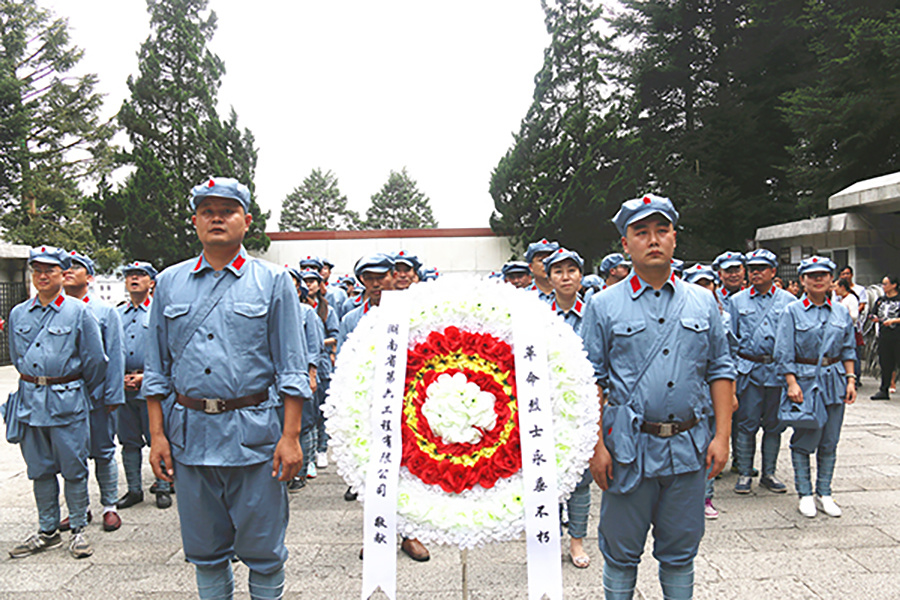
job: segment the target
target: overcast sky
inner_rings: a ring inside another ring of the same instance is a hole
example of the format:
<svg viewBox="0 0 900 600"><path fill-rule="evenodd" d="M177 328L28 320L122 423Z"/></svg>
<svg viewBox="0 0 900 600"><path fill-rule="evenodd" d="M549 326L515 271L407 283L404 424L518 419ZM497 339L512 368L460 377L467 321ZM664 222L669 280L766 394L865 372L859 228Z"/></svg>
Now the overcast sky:
<svg viewBox="0 0 900 600"><path fill-rule="evenodd" d="M259 150L255 189L262 208L273 212L267 230L275 231L282 199L316 167L335 172L352 208L364 213L370 198L387 180L390 171L405 168L430 200L440 227L486 227L493 205L488 189L491 171L510 145L531 100L533 82L549 40L539 0L460 0L452 3L411 0L278 1L210 0L210 7L217 13L220 25L210 47L225 61L226 71L219 97L219 114L226 116L231 105L237 111L240 125L253 131ZM69 20L73 41L86 51L79 72L96 72L106 99L105 114L114 115L127 93L126 78L137 73L136 53L149 34L149 20L144 0L37 0Z"/></svg>

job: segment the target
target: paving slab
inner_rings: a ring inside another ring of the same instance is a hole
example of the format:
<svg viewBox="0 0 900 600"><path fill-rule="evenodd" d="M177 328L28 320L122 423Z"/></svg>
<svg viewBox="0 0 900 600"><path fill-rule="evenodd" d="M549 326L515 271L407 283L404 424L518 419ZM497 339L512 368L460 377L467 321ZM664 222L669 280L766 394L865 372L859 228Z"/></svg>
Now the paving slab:
<svg viewBox="0 0 900 600"><path fill-rule="evenodd" d="M900 450L900 403L876 403L864 398L847 409L834 482L834 496L844 510L843 517L806 519L798 513L787 434L783 438L776 472L788 485L789 493L777 496L755 486L749 497L732 493L736 476L727 472L716 484L715 503L721 513L720 519L706 522L706 531L695 566L695 599L754 600L761 598L831 600L900 598ZM197 598L193 567L184 561L176 507L159 511L147 489L154 479L145 458L143 477L145 502L120 512L124 524L118 532L104 533L96 521L86 531L96 551L93 557L75 561L64 547L23 559L9 559L6 551L36 529L37 518L32 492L18 447L0 442L0 600L94 600L99 597L120 600L184 600ZM342 500L346 488L332 464L299 493L291 495L291 519L285 539L291 555L286 566L287 600L358 599L362 581L361 540L362 504ZM469 600L504 600L527 597L526 543L520 540L470 550L466 555ZM457 548L431 546L432 560L417 564L398 551L397 597L401 600L450 600L463 598L462 557ZM577 569L568 561L566 538L560 556L566 600L602 599L602 557L597 547L596 527L602 493L594 486L586 549L593 562L588 569ZM662 599L650 538L640 567L635 599ZM235 565L236 598L247 598L247 568L239 563ZM0 398L15 384L15 371L5 366L0 369ZM90 482L92 508L99 513L96 483ZM124 490L124 474L120 472L120 487Z"/></svg>

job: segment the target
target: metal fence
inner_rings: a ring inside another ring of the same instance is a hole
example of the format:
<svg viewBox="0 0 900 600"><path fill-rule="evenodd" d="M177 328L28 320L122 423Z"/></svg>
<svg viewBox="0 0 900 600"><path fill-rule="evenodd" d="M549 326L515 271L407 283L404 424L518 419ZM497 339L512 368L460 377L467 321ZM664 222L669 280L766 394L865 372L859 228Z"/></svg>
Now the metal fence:
<svg viewBox="0 0 900 600"><path fill-rule="evenodd" d="M28 298L28 288L26 283L22 282L0 282L0 314L6 323L8 322L11 309ZM11 361L9 353L8 338L9 332L6 326L0 333L0 365L10 365Z"/></svg>

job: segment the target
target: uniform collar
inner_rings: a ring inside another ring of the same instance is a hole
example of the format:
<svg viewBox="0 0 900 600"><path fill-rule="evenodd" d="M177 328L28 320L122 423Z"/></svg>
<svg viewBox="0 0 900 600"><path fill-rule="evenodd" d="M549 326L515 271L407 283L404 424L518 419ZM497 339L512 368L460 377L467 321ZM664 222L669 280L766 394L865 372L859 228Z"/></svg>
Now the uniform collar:
<svg viewBox="0 0 900 600"><path fill-rule="evenodd" d="M54 301L50 302L47 306L52 308L58 312L61 308L65 300L65 296L60 292ZM31 303L29 307L29 311L38 308L42 308L38 296L35 296Z"/></svg>
<svg viewBox="0 0 900 600"><path fill-rule="evenodd" d="M551 306L551 310L558 314L563 315L573 313L577 315L578 317L582 317L582 313L584 308L584 304L580 298L576 297L575 303L569 311L565 311L557 305L556 300L554 296Z"/></svg>
<svg viewBox="0 0 900 600"><path fill-rule="evenodd" d="M367 314L371 307L369 300L370 299L366 299L366 300L362 305L362 311L363 315Z"/></svg>
<svg viewBox="0 0 900 600"><path fill-rule="evenodd" d="M808 297L805 292L801 299L804 309L808 310L812 307L816 306ZM826 295L825 300L822 306L826 307L830 310L832 303L831 297Z"/></svg>
<svg viewBox="0 0 900 600"><path fill-rule="evenodd" d="M236 257L224 268L231 271L235 276L240 277L247 262L247 254L245 249L242 245ZM205 255L201 253L191 273L196 275L203 272L208 269L213 269L206 259Z"/></svg>
<svg viewBox="0 0 900 600"><path fill-rule="evenodd" d="M759 293L754 285L750 287L750 297L755 297L760 296L758 297L774 296L776 287L773 284L767 292L763 293Z"/></svg>
<svg viewBox="0 0 900 600"><path fill-rule="evenodd" d="M140 309L145 311L149 310L151 302L151 297L149 294L145 299L140 305L135 305L130 299L127 303L126 307L126 311L134 309Z"/></svg>
<svg viewBox="0 0 900 600"><path fill-rule="evenodd" d="M725 298L729 296L735 294L738 292L729 292L724 286L720 288L721 297ZM742 291L746 288L742 285L738 291Z"/></svg>
<svg viewBox="0 0 900 600"><path fill-rule="evenodd" d="M627 279L631 294L632 299L635 299L641 295L645 289L652 289L652 286L643 280L633 271L629 278ZM669 286L672 290L674 292L676 288L678 279L673 271L662 287Z"/></svg>

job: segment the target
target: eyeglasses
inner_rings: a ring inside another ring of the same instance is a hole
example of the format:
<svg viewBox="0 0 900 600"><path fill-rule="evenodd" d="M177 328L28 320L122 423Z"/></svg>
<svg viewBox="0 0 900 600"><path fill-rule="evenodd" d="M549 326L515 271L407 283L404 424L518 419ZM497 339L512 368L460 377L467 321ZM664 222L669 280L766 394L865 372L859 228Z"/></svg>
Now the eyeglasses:
<svg viewBox="0 0 900 600"><path fill-rule="evenodd" d="M755 264L751 265L748 265L747 268L749 272L756 272L765 270L769 268L772 268L768 265L764 265Z"/></svg>

